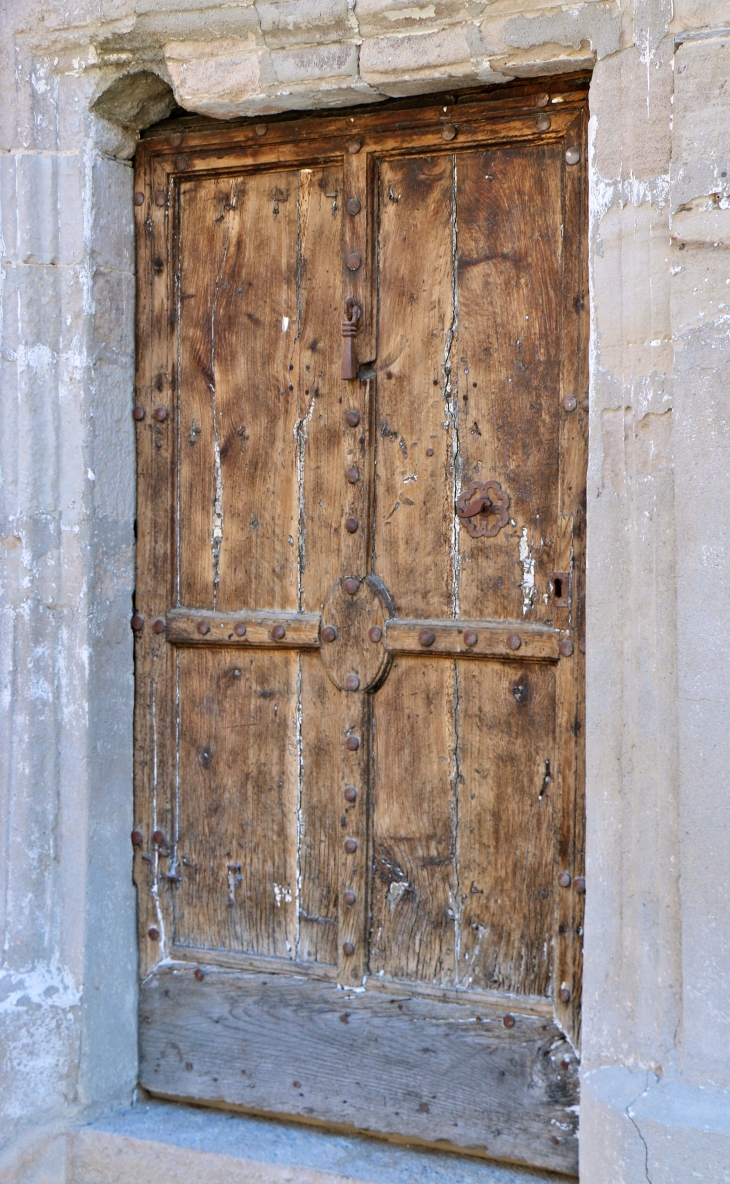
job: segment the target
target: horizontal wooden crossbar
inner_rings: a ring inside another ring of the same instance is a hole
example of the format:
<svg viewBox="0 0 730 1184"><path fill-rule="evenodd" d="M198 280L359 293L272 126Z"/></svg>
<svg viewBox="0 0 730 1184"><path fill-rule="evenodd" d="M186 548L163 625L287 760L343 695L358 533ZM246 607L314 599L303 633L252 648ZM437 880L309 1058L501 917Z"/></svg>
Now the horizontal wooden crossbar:
<svg viewBox="0 0 730 1184"><path fill-rule="evenodd" d="M252 648L286 648L307 649L320 647L319 632L321 618L319 614L290 613L244 610L234 613L225 613L182 608L169 610L166 617L167 639L173 645L238 646Z"/></svg>

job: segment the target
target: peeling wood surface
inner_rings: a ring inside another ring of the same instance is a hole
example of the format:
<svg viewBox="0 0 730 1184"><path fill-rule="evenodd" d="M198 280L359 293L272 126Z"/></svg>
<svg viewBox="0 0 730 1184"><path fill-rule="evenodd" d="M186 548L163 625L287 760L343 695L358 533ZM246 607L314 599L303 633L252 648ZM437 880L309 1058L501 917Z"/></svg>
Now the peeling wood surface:
<svg viewBox="0 0 730 1184"><path fill-rule="evenodd" d="M550 1019L513 1013L514 1027L504 1027L504 1012L378 993L357 993L316 981L206 969L202 981L195 980L193 966L162 967L142 988L141 1013L143 1037L140 1080L147 1090L187 1101L231 1102L248 1109L308 1118L473 1150L558 1171L577 1173L576 1059L568 1043Z"/></svg>
<svg viewBox="0 0 730 1184"><path fill-rule="evenodd" d="M139 188L167 192L168 202L140 222L138 399L147 413L138 426L139 517L136 753L141 966L148 972L162 954L232 968L214 978L224 1003L277 1041L273 1056L306 1055L311 1090L302 1104L275 1084L247 1103L202 1009L196 1030L194 988L164 970L165 991L181 991L179 1015L152 1003L140 1039L156 1092L177 1094L179 1071L164 1042L184 1015L207 1072L183 1071L184 1095L488 1148L491 1153L573 1171L575 1156L561 1136L544 1151L540 1095L514 1085L515 1130L505 1135L497 1094L478 1084L466 1135L433 1133L463 1120L455 1103L438 1102L436 1124L400 1109L395 1128L365 1081L341 1110L348 1070L329 1057L341 1034L340 1003L349 998L348 1057L361 1064L375 1047L400 1082L423 1046L454 1028L443 1057L418 1068L419 1086L438 1094L473 1005L524 1010L535 1024L553 1007L574 1043L579 1033L583 896L572 885L583 873L583 567L586 440L585 169L564 164L567 144L585 144L585 93L551 110L551 129L541 136L525 99L460 105L456 140L445 142L434 109L321 119L272 125L264 143L246 128L191 132L184 175L164 142L146 140L138 156ZM457 497L474 482L495 482L509 498L508 519L494 536L475 537L457 513ZM346 296L364 306L357 339L360 379L341 380L341 323ZM424 1009L403 1028L385 1022L405 1002ZM270 978L277 983L283 1020L269 1031Z"/></svg>

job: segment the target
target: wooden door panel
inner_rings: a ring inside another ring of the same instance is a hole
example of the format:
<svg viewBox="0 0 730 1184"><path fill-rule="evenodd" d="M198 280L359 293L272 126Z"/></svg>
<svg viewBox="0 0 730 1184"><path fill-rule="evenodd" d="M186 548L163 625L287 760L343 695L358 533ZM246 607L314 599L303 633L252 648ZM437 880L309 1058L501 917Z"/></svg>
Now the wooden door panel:
<svg viewBox="0 0 730 1184"><path fill-rule="evenodd" d="M162 138L142 145L137 174L145 212L139 241L140 423L136 880L140 894L142 966L168 959L142 987L141 1081L157 1094L297 1115L572 1171L576 1163L576 1053L580 1014L583 814L581 577L585 478L585 173L565 161L584 151L586 90L559 79L461 98L448 119L438 104L290 121L186 131L183 156ZM357 378L341 378L345 299L361 305Z"/></svg>

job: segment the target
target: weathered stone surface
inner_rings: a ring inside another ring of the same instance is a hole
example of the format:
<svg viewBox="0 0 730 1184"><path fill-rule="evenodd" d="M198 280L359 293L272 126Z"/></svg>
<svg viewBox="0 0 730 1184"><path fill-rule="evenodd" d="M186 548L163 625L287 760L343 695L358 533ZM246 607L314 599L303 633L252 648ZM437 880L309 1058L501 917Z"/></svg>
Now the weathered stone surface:
<svg viewBox="0 0 730 1184"><path fill-rule="evenodd" d="M672 38L665 38L648 66L635 46L597 63L592 82L592 89L595 129L595 167L602 178L609 180L632 177L641 180L648 180L668 173L671 148L671 100L674 82Z"/></svg>
<svg viewBox="0 0 730 1184"><path fill-rule="evenodd" d="M506 22L504 36L507 45L524 49L543 44L566 46L578 49L586 42L599 60L619 49L620 11L618 4L601 0L591 2L567 8L562 6L545 10L535 15L520 13Z"/></svg>

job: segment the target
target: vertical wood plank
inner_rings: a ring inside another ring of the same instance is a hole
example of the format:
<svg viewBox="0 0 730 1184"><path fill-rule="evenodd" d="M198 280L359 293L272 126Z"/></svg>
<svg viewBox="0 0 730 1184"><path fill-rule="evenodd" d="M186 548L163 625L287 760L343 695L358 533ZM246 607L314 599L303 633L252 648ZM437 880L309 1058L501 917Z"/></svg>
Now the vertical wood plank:
<svg viewBox="0 0 730 1184"><path fill-rule="evenodd" d="M535 144L459 154L457 168L458 282L459 331L453 352L454 373L458 372L460 489L473 480L496 479L510 496L510 517L517 525L504 527L496 538L470 538L463 527L459 528L460 572L459 602L462 615L543 621L552 618L551 589L557 510L560 399L561 249L560 146Z"/></svg>

